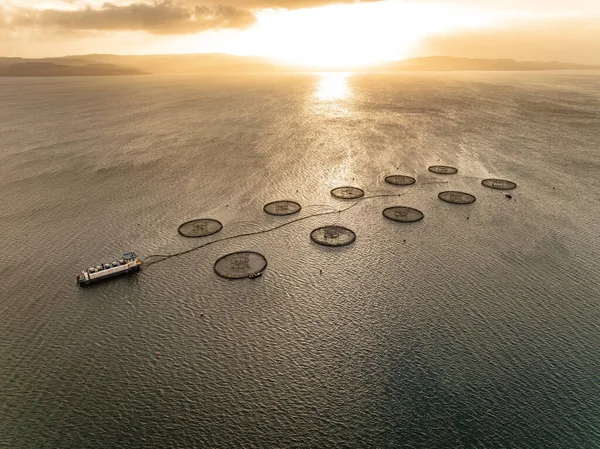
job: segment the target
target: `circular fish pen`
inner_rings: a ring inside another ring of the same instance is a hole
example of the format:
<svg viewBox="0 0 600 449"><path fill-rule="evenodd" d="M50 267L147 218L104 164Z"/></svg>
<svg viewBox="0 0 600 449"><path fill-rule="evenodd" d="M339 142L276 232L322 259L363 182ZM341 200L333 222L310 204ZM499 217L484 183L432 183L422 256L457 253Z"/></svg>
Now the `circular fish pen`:
<svg viewBox="0 0 600 449"><path fill-rule="evenodd" d="M395 207L390 207L383 210L383 215L384 217L393 221L407 223L418 222L424 218L424 214L420 211L416 209L408 207L400 206L393 206Z"/></svg>
<svg viewBox="0 0 600 449"><path fill-rule="evenodd" d="M262 254L250 251L242 251L228 254L221 257L214 263L214 272L221 277L228 279L237 279L258 277L264 270L267 266L267 260Z"/></svg>
<svg viewBox="0 0 600 449"><path fill-rule="evenodd" d="M456 204L470 204L476 201L476 197L468 193L456 191L445 191L438 194L438 198L446 202Z"/></svg>
<svg viewBox="0 0 600 449"><path fill-rule="evenodd" d="M218 220L212 219L196 219L184 223L180 225L178 229L178 233L184 237L193 238L203 237L215 234L221 230L223 226Z"/></svg>
<svg viewBox="0 0 600 449"><path fill-rule="evenodd" d="M268 214L276 216L281 216L292 215L298 213L301 209L301 205L297 202L285 200L280 200L282 201L277 201L266 204L262 209Z"/></svg>
<svg viewBox="0 0 600 449"><path fill-rule="evenodd" d="M347 228L339 226L326 226L315 229L311 232L310 237L312 241L320 245L332 247L346 246L354 242L356 238L356 234L351 230Z"/></svg>
<svg viewBox="0 0 600 449"><path fill-rule="evenodd" d="M428 167L428 171L438 174L446 175L455 174L458 172L458 169L454 167L441 165L436 165Z"/></svg>
<svg viewBox="0 0 600 449"><path fill-rule="evenodd" d="M486 187L499 190L511 190L516 188L517 184L513 182L508 180L498 179L485 179L480 183Z"/></svg>
<svg viewBox="0 0 600 449"><path fill-rule="evenodd" d="M412 177L404 175L390 175L385 178L386 183L398 186L407 186L412 185L416 183L416 179Z"/></svg>
<svg viewBox="0 0 600 449"><path fill-rule="evenodd" d="M349 186L339 187L334 189L329 193L336 198L343 199L356 199L360 198L364 196L364 191L360 188Z"/></svg>

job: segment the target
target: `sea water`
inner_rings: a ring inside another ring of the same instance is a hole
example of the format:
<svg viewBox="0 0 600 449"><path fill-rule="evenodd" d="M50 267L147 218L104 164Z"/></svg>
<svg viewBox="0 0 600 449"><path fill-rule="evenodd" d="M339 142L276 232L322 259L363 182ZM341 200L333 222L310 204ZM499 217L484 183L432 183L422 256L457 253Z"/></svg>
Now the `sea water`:
<svg viewBox="0 0 600 449"><path fill-rule="evenodd" d="M597 448L600 444L600 79L597 72L356 74L336 73L284 75L0 79L0 448L220 447L424 447ZM330 211L335 213L312 217L266 233L231 239L147 267L139 273L80 289L75 282L76 273L134 250L140 257L178 252L223 237L273 228L292 219ZM260 252L269 262L261 278L229 281L215 275L212 264L222 255L243 250ZM341 225L356 232L356 242L344 248L323 248L310 241L311 230L326 225ZM176 232L181 222L210 217L222 222L222 232L203 239L186 239ZM415 207L426 216L418 223L396 223L383 218L382 209L393 206ZM369 196L399 194L403 196L368 198L342 213L354 200L333 199L329 190L344 185L360 187ZM264 214L263 205L281 199L297 201L304 207L297 217L275 217ZM477 201L468 206L443 203L436 195L447 189L475 194ZM510 196L480 185L483 178L504 178L519 184ZM386 184L383 179L392 173L413 176L418 182L405 188ZM459 168L456 175L435 175L426 167L442 164Z"/></svg>

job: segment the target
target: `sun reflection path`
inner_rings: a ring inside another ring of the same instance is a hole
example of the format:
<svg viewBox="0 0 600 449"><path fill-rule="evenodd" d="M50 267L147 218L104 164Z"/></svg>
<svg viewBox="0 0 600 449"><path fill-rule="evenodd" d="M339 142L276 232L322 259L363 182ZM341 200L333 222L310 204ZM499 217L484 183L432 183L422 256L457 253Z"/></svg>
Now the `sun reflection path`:
<svg viewBox="0 0 600 449"><path fill-rule="evenodd" d="M320 77L316 85L316 89L311 102L311 107L315 115L330 118L339 118L348 117L350 114L349 106L351 102L352 92L348 84L348 80L352 73L348 72L327 72L325 73L317 73Z"/></svg>
<svg viewBox="0 0 600 449"><path fill-rule="evenodd" d="M318 83L315 95L318 100L325 101L332 101L348 99L351 97L351 92L348 86L348 79L351 74L350 72L329 72L327 73L318 73L321 77Z"/></svg>

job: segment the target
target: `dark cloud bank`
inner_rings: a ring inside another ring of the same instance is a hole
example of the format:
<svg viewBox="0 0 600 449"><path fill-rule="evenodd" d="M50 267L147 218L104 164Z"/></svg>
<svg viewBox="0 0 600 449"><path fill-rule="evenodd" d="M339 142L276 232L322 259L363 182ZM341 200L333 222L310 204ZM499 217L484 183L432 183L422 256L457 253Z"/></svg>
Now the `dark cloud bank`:
<svg viewBox="0 0 600 449"><path fill-rule="evenodd" d="M154 34L189 34L209 30L233 28L241 29L253 24L257 20L251 9L270 8L292 9L322 6L327 4L348 3L357 3L355 0L233 0L224 5L212 0L181 0L177 2L166 0L153 3L137 2L126 5L107 3L98 8L87 8L73 11L52 9L39 10L35 9L20 9L12 11L10 23L6 18L6 14L0 6L0 27L55 29L74 31L96 30L101 31L144 31Z"/></svg>
<svg viewBox="0 0 600 449"><path fill-rule="evenodd" d="M255 22L255 17L250 11L230 6L218 5L209 7L205 6L190 7L170 1L165 1L158 3L151 4L143 3L134 3L122 6L106 3L99 9L88 8L74 11L54 10L21 10L12 18L11 27L56 28L70 30L136 31L145 31L155 34L183 34L194 33L212 29L235 28L243 28Z"/></svg>

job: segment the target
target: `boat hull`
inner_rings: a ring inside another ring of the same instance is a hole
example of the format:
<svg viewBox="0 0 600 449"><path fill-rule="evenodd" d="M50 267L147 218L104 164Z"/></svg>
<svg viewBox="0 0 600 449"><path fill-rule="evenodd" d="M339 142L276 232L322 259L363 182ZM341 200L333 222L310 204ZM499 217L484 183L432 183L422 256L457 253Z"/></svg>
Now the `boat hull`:
<svg viewBox="0 0 600 449"><path fill-rule="evenodd" d="M83 279L78 279L78 284L82 287L88 286L92 284L98 283L103 281L117 277L126 275L137 272L139 271L139 267L135 267L128 270L115 273L108 274L104 276L91 279L87 280Z"/></svg>

